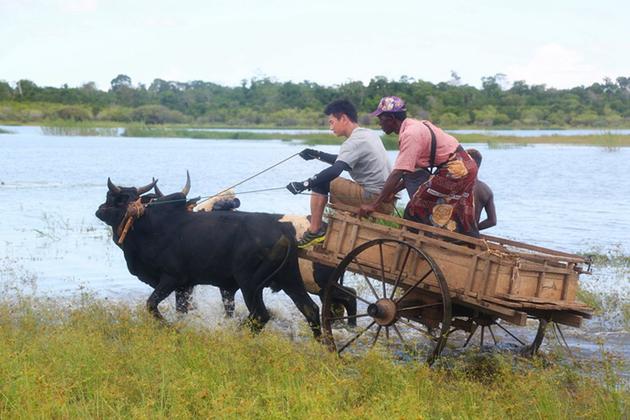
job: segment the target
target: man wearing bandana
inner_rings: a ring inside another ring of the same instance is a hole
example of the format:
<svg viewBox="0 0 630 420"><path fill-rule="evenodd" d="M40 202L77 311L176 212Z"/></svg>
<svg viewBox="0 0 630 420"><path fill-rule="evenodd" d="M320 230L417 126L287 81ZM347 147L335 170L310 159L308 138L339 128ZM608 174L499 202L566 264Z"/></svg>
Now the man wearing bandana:
<svg viewBox="0 0 630 420"><path fill-rule="evenodd" d="M359 215L364 216L374 211L381 203L390 201L393 195L406 188L411 200L405 210L405 218L426 224L477 237L478 231L475 217L473 188L475 184L478 170L476 163L465 151L456 139L428 121L407 118L405 102L399 97L389 96L382 98L372 115L378 117L381 128L387 134L395 133L399 135L399 153L394 164L393 170L386 181L382 191L374 202L362 205Z"/></svg>

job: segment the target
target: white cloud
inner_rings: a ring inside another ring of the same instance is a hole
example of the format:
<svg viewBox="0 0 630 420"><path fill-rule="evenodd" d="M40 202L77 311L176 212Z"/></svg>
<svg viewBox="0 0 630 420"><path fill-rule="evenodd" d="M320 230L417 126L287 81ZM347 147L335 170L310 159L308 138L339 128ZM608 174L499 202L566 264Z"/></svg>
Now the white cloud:
<svg viewBox="0 0 630 420"><path fill-rule="evenodd" d="M606 75L595 66L589 63L581 53L558 44L546 44L536 49L530 60L525 64L508 67L507 75L512 81L524 80L529 84L545 84L549 87L562 88L568 88L583 85L588 85L601 80Z"/></svg>

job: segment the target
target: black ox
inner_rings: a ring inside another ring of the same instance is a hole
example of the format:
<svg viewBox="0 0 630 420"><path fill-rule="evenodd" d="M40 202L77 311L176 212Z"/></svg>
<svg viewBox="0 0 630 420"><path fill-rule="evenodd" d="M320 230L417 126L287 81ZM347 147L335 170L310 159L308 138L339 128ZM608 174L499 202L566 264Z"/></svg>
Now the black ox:
<svg viewBox="0 0 630 420"><path fill-rule="evenodd" d="M263 288L270 287L275 291L282 290L288 295L305 317L315 336L320 336L319 308L308 295L300 277L294 228L291 224L278 221L283 216L263 213L233 212L187 212L186 197L190 187L189 177L183 192L159 197L151 194L143 195L152 189L157 181L140 188L115 186L108 177L108 190L105 203L101 204L96 212L97 217L113 228L113 241L123 250L129 272L155 289L147 301L147 308L156 318L163 319L158 308L159 303L175 290L179 309L184 311L185 299L194 285L207 283L228 291L241 290L252 326L257 329L262 328L270 317L263 301Z"/></svg>

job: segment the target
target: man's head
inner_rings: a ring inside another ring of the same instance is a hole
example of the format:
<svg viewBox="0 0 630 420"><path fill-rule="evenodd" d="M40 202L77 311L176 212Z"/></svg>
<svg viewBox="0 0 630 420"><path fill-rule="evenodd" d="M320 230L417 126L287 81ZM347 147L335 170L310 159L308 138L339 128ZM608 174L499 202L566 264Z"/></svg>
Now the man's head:
<svg viewBox="0 0 630 420"><path fill-rule="evenodd" d="M325 107L324 112L328 117L328 120L330 129L335 135L349 137L352 132L357 125L358 118L356 109L350 101L343 99L332 102Z"/></svg>
<svg viewBox="0 0 630 420"><path fill-rule="evenodd" d="M482 161L482 157L481 153L477 150L473 148L469 148L471 149L467 149L466 151L477 164L478 167L480 167Z"/></svg>
<svg viewBox="0 0 630 420"><path fill-rule="evenodd" d="M377 116L379 120L379 123L382 129L386 134L390 134L393 132L397 134L399 133L401 124L406 118L406 107L405 103L401 98L394 96L388 96L381 99L376 110L370 114L373 116Z"/></svg>

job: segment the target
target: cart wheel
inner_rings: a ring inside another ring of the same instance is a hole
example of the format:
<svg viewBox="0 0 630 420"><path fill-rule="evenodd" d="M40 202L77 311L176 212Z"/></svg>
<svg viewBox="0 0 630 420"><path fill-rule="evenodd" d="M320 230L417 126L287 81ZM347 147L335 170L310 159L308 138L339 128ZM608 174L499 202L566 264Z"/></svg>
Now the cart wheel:
<svg viewBox="0 0 630 420"><path fill-rule="evenodd" d="M547 321L543 319L538 319L538 327L536 335L531 343L527 344L529 340L524 334L514 331L513 328L502 325L498 318L492 316L480 314L481 315L463 318L455 318L452 323L453 327L447 334L449 337L457 331L465 332L466 336L464 343L451 341L453 347L458 348L477 347L481 352L484 347L510 346L514 348L520 347L519 353L528 356L534 356L538 351L544 338Z"/></svg>
<svg viewBox="0 0 630 420"><path fill-rule="evenodd" d="M421 250L402 241L391 239L377 239L365 243L351 251L339 264L324 289L322 320L325 339L331 350L341 353L359 353L376 345L383 345L402 357L421 357L431 364L441 352L445 344L451 321L451 303L446 282L440 269L433 259ZM332 313L332 295L340 291L357 300L357 314L353 316L337 316ZM350 331L333 328L336 321L342 321L356 317L358 327ZM343 285L356 289L355 294Z"/></svg>

